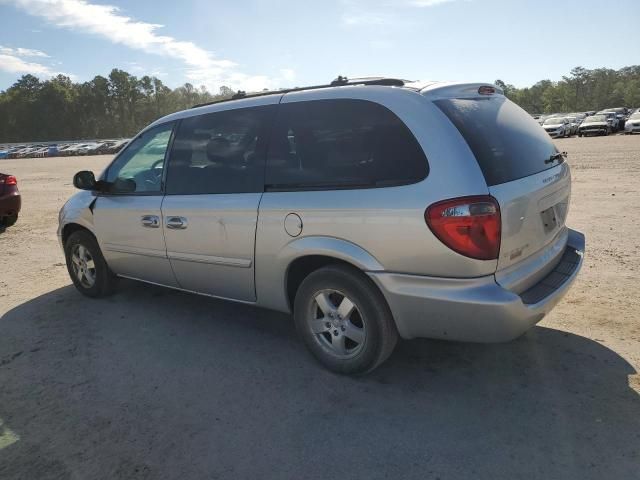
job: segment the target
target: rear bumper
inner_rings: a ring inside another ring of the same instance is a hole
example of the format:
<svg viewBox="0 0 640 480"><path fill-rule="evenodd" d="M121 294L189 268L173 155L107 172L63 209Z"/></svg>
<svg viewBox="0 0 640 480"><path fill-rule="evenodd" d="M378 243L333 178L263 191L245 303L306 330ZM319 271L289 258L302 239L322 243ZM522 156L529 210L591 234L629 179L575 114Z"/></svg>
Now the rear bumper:
<svg viewBox="0 0 640 480"><path fill-rule="evenodd" d="M584 235L570 229L566 250L561 260L552 272L531 288L519 295L508 290L497 284L494 276L464 279L440 278L378 272L369 272L370 276L382 291L392 311L400 336L406 339L422 337L474 342L503 342L516 338L541 320L565 295L576 278L582 266L585 243Z"/></svg>
<svg viewBox="0 0 640 480"><path fill-rule="evenodd" d="M11 193L6 195L0 196L0 217L15 215L19 213L21 208L21 199L20 195L17 191L16 193Z"/></svg>

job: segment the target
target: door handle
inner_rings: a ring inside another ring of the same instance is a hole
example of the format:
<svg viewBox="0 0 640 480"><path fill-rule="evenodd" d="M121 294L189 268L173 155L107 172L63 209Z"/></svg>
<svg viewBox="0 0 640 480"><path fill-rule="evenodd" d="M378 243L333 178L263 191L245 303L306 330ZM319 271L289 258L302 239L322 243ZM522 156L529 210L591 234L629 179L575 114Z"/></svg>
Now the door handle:
<svg viewBox="0 0 640 480"><path fill-rule="evenodd" d="M186 229L188 224L187 219L183 217L177 216L172 216L167 218L166 224L167 228L172 229Z"/></svg>
<svg viewBox="0 0 640 480"><path fill-rule="evenodd" d="M154 215L145 215L141 217L141 222L144 227L151 228L159 228L160 224L160 220L158 216Z"/></svg>

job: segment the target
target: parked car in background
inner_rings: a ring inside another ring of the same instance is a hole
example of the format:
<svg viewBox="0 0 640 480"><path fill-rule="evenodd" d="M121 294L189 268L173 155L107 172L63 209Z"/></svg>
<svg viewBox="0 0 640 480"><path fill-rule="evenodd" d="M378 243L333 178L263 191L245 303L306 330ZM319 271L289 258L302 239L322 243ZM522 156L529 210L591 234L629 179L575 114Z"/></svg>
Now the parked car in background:
<svg viewBox="0 0 640 480"><path fill-rule="evenodd" d="M94 154L105 144L103 143L89 143L83 145L76 149L76 155L85 155Z"/></svg>
<svg viewBox="0 0 640 480"><path fill-rule="evenodd" d="M18 155L17 158L26 158L34 156L35 153L43 148L41 145L35 145L37 146L32 146L22 150Z"/></svg>
<svg viewBox="0 0 640 480"><path fill-rule="evenodd" d="M577 134L580 123L580 122L576 116L568 116L564 118L566 118L570 125L570 136L576 135Z"/></svg>
<svg viewBox="0 0 640 480"><path fill-rule="evenodd" d="M542 125L544 129L552 138L569 137L572 135L572 127L570 121L565 117L552 117L546 119Z"/></svg>
<svg viewBox="0 0 640 480"><path fill-rule="evenodd" d="M605 115L608 123L611 128L610 129L610 133L614 133L618 131L618 127L619 123L618 118L615 112L607 110L603 110L596 113L599 115Z"/></svg>
<svg viewBox="0 0 640 480"><path fill-rule="evenodd" d="M19 155L21 155L21 153L25 152L30 148L26 146L15 146L9 151L8 156L9 159L19 158Z"/></svg>
<svg viewBox="0 0 640 480"><path fill-rule="evenodd" d="M618 121L617 126L617 131L620 131L624 129L625 122L628 115L629 111L626 107L618 107L614 108L609 108L605 110L614 112Z"/></svg>
<svg viewBox="0 0 640 480"><path fill-rule="evenodd" d="M110 146L106 149L104 153L108 153L110 154L117 153L121 150L128 144L129 140L130 139L123 139L116 141Z"/></svg>
<svg viewBox="0 0 640 480"><path fill-rule="evenodd" d="M587 116L587 114L583 112L573 112L575 113L570 113L569 116L575 117L578 124L580 124Z"/></svg>
<svg viewBox="0 0 640 480"><path fill-rule="evenodd" d="M16 223L21 207L21 198L19 193L17 180L15 176L0 173L0 227L10 227Z"/></svg>
<svg viewBox="0 0 640 480"><path fill-rule="evenodd" d="M565 226L571 190L570 167L549 137L526 112L505 97L500 89L490 84L410 83L395 79L366 79L349 82L342 78L330 86L272 92L206 105L169 115L148 126L117 155L97 182L91 171L77 172L73 182L80 191L60 209L58 234L73 284L84 296L99 297L112 292L118 276L293 313L295 326L311 352L324 366L339 373L362 373L374 369L391 354L398 338L424 337L485 342L512 340L541 320L564 297L582 266L585 236Z"/></svg>
<svg viewBox="0 0 640 480"><path fill-rule="evenodd" d="M640 110L638 112L631 114L626 122L624 131L626 135L627 134L640 133Z"/></svg>
<svg viewBox="0 0 640 480"><path fill-rule="evenodd" d="M578 132L578 137L596 135L608 135L611 133L612 129L609 119L606 114L594 114L596 115L589 116L585 118L579 127Z"/></svg>
<svg viewBox="0 0 640 480"><path fill-rule="evenodd" d="M539 125L543 125L544 121L551 116L545 114L545 115L541 115L535 120L537 121Z"/></svg>
<svg viewBox="0 0 640 480"><path fill-rule="evenodd" d="M48 146L44 146L46 147L41 147L31 151L25 156L27 156L31 158L37 158L46 157L49 149Z"/></svg>
<svg viewBox="0 0 640 480"><path fill-rule="evenodd" d="M76 156L78 155L80 150L86 147L89 144L83 143L79 143L77 144L73 144L68 147L64 152L66 157L67 156Z"/></svg>

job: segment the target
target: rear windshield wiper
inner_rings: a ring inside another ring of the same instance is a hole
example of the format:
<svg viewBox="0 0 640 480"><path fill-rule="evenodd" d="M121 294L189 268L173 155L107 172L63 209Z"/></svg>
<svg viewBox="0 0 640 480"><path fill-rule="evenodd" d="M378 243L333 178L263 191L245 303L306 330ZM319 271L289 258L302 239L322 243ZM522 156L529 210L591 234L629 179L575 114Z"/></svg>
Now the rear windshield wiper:
<svg viewBox="0 0 640 480"><path fill-rule="evenodd" d="M558 160L559 164L563 163L567 155L567 152L557 152L559 153L552 154L549 158L545 160L545 164L553 163L554 161Z"/></svg>

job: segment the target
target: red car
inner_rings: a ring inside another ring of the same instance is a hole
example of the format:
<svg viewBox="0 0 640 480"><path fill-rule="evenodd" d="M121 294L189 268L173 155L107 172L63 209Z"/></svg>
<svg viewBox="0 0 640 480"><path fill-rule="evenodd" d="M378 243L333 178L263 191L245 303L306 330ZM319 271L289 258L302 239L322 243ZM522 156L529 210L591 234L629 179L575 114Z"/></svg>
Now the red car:
<svg viewBox="0 0 640 480"><path fill-rule="evenodd" d="M21 199L17 184L17 180L15 176L0 173L0 227L8 227L13 225L16 223L21 207Z"/></svg>

